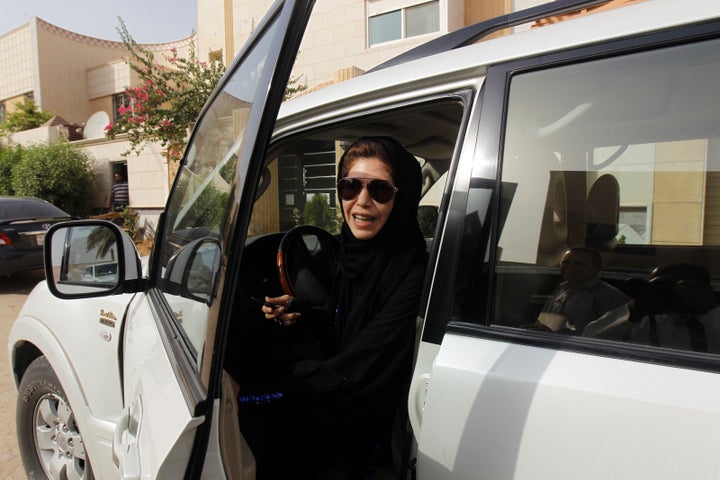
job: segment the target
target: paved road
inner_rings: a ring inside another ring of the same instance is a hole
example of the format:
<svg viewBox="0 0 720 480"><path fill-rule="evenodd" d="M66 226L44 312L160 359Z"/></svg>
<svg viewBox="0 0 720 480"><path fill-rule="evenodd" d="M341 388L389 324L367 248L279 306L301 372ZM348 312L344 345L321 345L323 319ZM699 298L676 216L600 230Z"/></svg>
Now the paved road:
<svg viewBox="0 0 720 480"><path fill-rule="evenodd" d="M16 275L10 278L0 277L0 443L5 447L0 450L0 480L21 480L26 478L19 456L17 442L15 424L15 415L16 391L11 374L7 354L7 341L10 328L25 300L27 295L36 284L44 279L43 271L36 271Z"/></svg>

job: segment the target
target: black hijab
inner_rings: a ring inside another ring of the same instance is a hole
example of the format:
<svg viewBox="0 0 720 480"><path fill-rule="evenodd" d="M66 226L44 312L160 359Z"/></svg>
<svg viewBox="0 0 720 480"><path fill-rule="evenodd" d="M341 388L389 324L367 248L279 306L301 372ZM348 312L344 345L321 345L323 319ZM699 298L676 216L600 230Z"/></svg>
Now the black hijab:
<svg viewBox="0 0 720 480"><path fill-rule="evenodd" d="M345 218L342 225L341 233L342 245L340 263L342 276L347 279L361 278L367 273L376 258L377 253L394 251L400 248L424 248L424 239L417 221L417 213L421 191L421 171L418 161L396 141L388 137L366 137L359 140L349 147L341 158L338 167L338 182L346 170L345 164L347 155L355 144L364 141L373 141L381 144L388 154L388 159L393 172L393 183L398 188L393 209L386 223L378 234L370 240L359 240L354 237ZM338 199L340 205L342 200Z"/></svg>
<svg viewBox="0 0 720 480"><path fill-rule="evenodd" d="M366 137L357 141L374 141L380 143L387 152L392 171L394 185L398 188L393 208L384 226L376 236L369 240L358 240L352 233L345 218L341 230L342 245L340 250L339 271L335 283L334 303L340 348L362 328L373 315L372 309L368 308L373 302L374 297L382 296L381 289L388 289L402 280L411 266L425 253L425 242L417 220L417 213L421 192L421 170L418 161L394 139L387 137ZM352 144L341 158L338 167L338 181L346 170L345 163L348 152L352 150ZM353 310L353 305L361 306Z"/></svg>
<svg viewBox="0 0 720 480"><path fill-rule="evenodd" d="M424 274L427 255L425 242L417 220L417 212L421 191L421 171L418 161L396 141L387 137L366 137L357 142L369 140L379 143L386 151L397 191L392 211L382 229L371 240L356 239L345 221L342 226L340 258L329 307L329 311L333 332L330 349L326 352L324 360L298 362L293 369L293 374L304 385L304 389L316 393L324 393L323 398L333 403L332 398L348 407L356 403L367 407L386 408L389 396L397 396L410 372L415 333L415 321ZM346 173L345 163L352 144L339 161L338 180ZM334 391L338 396L327 396Z"/></svg>

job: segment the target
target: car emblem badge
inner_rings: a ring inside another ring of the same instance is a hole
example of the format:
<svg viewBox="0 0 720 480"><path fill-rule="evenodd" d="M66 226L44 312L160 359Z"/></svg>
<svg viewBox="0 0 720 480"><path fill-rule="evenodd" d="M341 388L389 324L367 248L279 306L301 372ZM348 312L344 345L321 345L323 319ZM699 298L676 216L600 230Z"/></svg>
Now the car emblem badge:
<svg viewBox="0 0 720 480"><path fill-rule="evenodd" d="M104 325L114 328L116 321L116 317L114 313L110 311L106 311L101 308L100 313L99 322Z"/></svg>
<svg viewBox="0 0 720 480"><path fill-rule="evenodd" d="M47 223L43 224L42 223L42 229L47 230L51 227L51 224Z"/></svg>

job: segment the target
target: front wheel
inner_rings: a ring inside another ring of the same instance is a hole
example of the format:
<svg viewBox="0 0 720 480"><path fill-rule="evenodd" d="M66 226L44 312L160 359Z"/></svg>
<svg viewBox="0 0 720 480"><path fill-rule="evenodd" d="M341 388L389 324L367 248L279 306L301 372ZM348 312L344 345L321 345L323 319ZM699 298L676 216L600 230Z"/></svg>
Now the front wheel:
<svg viewBox="0 0 720 480"><path fill-rule="evenodd" d="M28 478L39 479L45 478L49 479L88 480L93 477L80 432L75 422L75 418L59 380L46 358L42 356L33 361L27 369L20 384L17 401L16 422L20 453Z"/></svg>

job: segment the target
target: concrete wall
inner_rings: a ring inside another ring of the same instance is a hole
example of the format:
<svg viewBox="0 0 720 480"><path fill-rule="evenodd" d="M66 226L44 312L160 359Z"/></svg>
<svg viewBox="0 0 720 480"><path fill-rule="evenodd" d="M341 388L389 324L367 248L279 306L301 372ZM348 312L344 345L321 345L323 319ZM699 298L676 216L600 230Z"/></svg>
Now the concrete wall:
<svg viewBox="0 0 720 480"><path fill-rule="evenodd" d="M61 137L60 127L56 126L52 126L48 127L41 127L11 134L10 139L10 144L14 144L26 146L36 144L45 144L52 143L59 140Z"/></svg>
<svg viewBox="0 0 720 480"><path fill-rule="evenodd" d="M129 141L119 138L111 141L101 140L86 140L75 143L90 153L94 159L95 170L97 177L97 181L94 199L94 204L98 209L105 210L109 207L110 189L113 181L112 168L114 163L125 163L127 167L130 202L130 208L139 215L137 224L140 235L146 238L154 237L159 217L164 209L169 191L168 164L162 148L157 144L148 144L144 150L138 155L132 154L126 157L121 156L130 148Z"/></svg>
<svg viewBox="0 0 720 480"><path fill-rule="evenodd" d="M152 209L163 208L169 191L167 161L159 144L150 144L138 155L133 153L124 158L123 153L129 150L130 145L127 140L120 138L113 140L86 140L74 143L89 152L95 160L98 180L93 204L99 208L108 208L112 180L112 163L127 163L128 179L130 194L130 206L135 209Z"/></svg>
<svg viewBox="0 0 720 480"><path fill-rule="evenodd" d="M34 66L37 59L35 54L34 45L30 24L26 24L11 31L0 37L0 101L5 101L8 113L11 112L11 107L17 97L21 97L25 94L31 92L35 89L34 80Z"/></svg>
<svg viewBox="0 0 720 480"><path fill-rule="evenodd" d="M222 50L225 65L229 65L235 54L234 50L228 52L225 39L226 23L224 4L225 0L198 0L197 5L197 39L198 47L197 49L198 57L204 60L208 58L209 53L218 50ZM232 17L228 21L232 24Z"/></svg>

